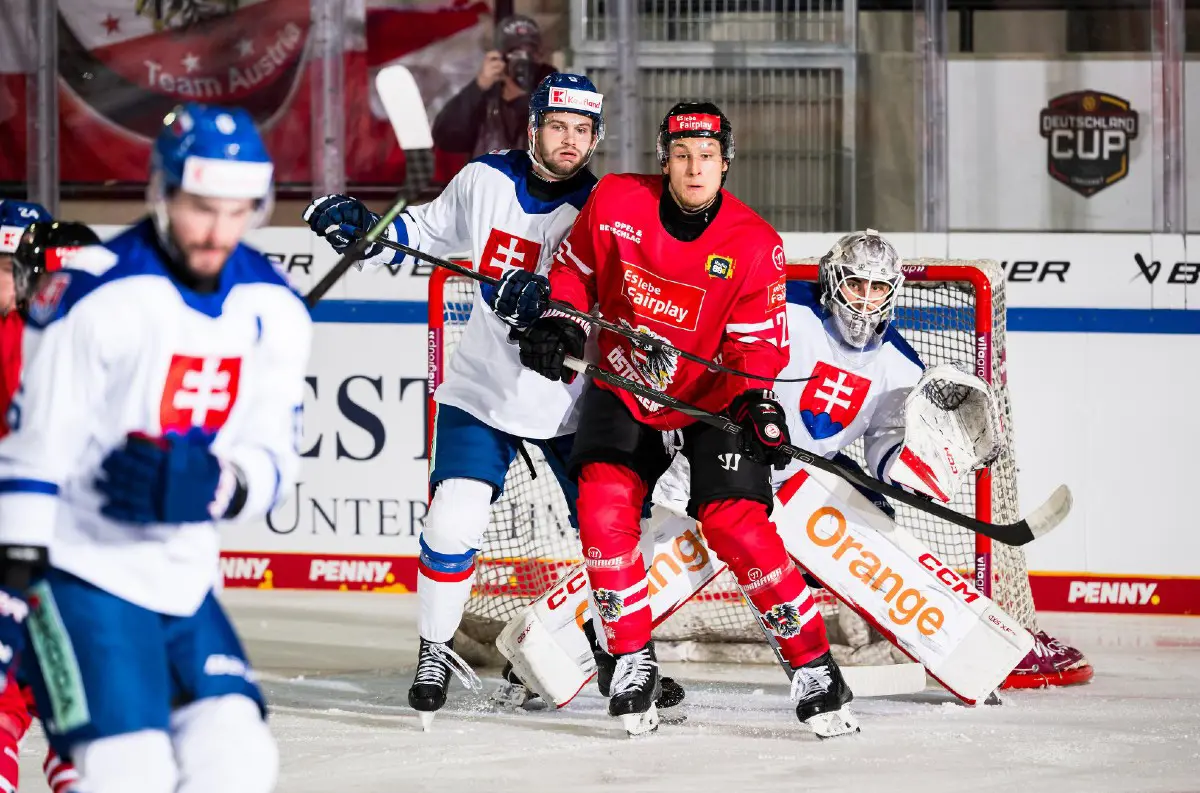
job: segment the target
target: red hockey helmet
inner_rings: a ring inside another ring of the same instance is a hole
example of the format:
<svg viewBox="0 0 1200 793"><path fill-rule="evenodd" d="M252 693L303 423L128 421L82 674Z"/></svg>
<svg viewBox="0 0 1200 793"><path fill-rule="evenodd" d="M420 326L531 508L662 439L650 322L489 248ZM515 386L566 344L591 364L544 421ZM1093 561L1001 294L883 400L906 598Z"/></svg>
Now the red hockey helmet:
<svg viewBox="0 0 1200 793"><path fill-rule="evenodd" d="M723 159L728 162L733 160L735 152L734 135L730 121L716 105L710 102L681 102L674 105L664 118L660 126L656 148L660 165L665 165L671 141L683 138L703 137L716 139L720 143Z"/></svg>

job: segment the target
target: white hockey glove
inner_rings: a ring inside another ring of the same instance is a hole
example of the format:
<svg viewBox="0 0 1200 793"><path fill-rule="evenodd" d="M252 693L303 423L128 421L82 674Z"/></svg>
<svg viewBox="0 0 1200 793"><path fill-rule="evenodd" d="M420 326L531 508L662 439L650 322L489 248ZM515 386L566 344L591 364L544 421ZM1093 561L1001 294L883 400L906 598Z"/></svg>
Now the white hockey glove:
<svg viewBox="0 0 1200 793"><path fill-rule="evenodd" d="M966 364L938 364L926 370L905 401L905 438L903 446L884 472L885 478L945 502L950 501L969 473L992 463L1003 449L1004 438L1002 421L998 404L988 383L971 373Z"/></svg>

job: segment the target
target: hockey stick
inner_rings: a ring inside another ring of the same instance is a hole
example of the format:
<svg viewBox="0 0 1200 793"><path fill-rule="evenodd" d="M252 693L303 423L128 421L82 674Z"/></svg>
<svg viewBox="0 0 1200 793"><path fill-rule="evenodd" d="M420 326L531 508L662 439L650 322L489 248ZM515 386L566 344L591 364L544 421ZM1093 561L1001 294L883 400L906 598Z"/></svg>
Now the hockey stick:
<svg viewBox="0 0 1200 793"><path fill-rule="evenodd" d="M414 150L428 150L433 148L430 126L424 104L412 73L403 65L395 64L384 68L376 75L375 86L401 148L407 152Z"/></svg>
<svg viewBox="0 0 1200 793"><path fill-rule="evenodd" d="M596 325L630 339L636 344L653 352L674 355L705 366L708 370L756 380L771 382L807 382L814 377L790 378L769 377L758 375L727 367L697 355L679 349L664 341L608 321L598 315L580 311L560 301L549 301L549 308ZM485 285L497 286L500 280L465 266L434 256L404 244L382 239L377 242L384 246L430 264L447 269ZM343 224L340 230L353 236L359 232L355 227Z"/></svg>
<svg viewBox="0 0 1200 793"><path fill-rule="evenodd" d="M382 69L376 77L375 85L400 147L409 161L407 176L412 184L412 155L432 149L433 145L429 123L423 100L415 81L407 68L397 64ZM396 202L364 236L355 240L333 267L303 299L310 310L319 302L355 262L359 261L370 247L407 205L407 198L401 196Z"/></svg>
<svg viewBox="0 0 1200 793"><path fill-rule="evenodd" d="M304 298L306 304L311 311L325 295L348 270L351 266L363 258L366 252L379 236L383 234L397 216L404 210L408 202L406 198L401 197L392 206L363 237L357 238L330 270Z"/></svg>
<svg viewBox="0 0 1200 793"><path fill-rule="evenodd" d="M1060 485L1046 502L1024 519L1012 524L993 524L972 518L898 487L873 478L838 463L786 443L781 449L785 454L810 466L836 475L850 482L1007 545L1022 546L1054 529L1068 514L1072 504L1071 493L1065 485ZM698 408L621 376L601 369L596 365L568 356L564 366L575 371L671 408L683 414L735 435L742 431L740 425L728 418Z"/></svg>

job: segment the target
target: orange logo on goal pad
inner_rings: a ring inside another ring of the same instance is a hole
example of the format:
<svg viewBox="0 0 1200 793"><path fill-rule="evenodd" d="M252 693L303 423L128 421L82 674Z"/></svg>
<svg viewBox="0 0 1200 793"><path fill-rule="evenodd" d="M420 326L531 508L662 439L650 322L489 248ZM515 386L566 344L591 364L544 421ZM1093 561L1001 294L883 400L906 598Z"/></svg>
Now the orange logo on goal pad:
<svg viewBox="0 0 1200 793"><path fill-rule="evenodd" d="M845 515L835 507L825 506L814 511L807 521L806 534L813 544L828 551L834 560L844 561L851 575L876 592L882 592L882 597L890 606L886 614L893 623L904 626L915 621L916 628L923 636L931 636L941 630L946 617L941 610L928 604L928 599L917 588L909 587L901 574L884 565L881 558L864 545L863 540L849 533ZM831 521L835 527L833 532L818 532L818 527Z"/></svg>

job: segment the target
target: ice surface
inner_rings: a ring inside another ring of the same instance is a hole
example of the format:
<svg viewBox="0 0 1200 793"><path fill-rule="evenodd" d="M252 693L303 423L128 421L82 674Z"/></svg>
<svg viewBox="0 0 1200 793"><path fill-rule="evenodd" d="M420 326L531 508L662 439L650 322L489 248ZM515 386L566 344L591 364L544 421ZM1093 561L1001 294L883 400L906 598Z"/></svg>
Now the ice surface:
<svg viewBox="0 0 1200 793"><path fill-rule="evenodd" d="M665 664L688 689L685 724L663 726L657 734L632 741L604 711L604 702L591 686L565 710L498 714L454 682L450 702L427 735L405 703L417 647L414 596L353 593L311 593L237 590L224 595L265 683L283 763L278 793L385 793L539 791L679 791L692 792L829 791L1067 793L1200 790L1200 619L1093 615L1042 615L1043 628L1083 650L1097 669L1094 681L1084 687L1006 693L1003 705L966 708L935 686L916 696L855 701L863 733L822 743L802 731L787 700L787 682L776 667ZM22 749L22 793L46 790L39 768L45 742L35 733ZM485 670L485 694L498 685L497 670Z"/></svg>

